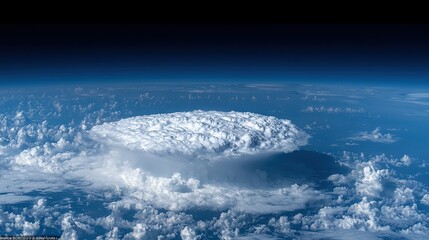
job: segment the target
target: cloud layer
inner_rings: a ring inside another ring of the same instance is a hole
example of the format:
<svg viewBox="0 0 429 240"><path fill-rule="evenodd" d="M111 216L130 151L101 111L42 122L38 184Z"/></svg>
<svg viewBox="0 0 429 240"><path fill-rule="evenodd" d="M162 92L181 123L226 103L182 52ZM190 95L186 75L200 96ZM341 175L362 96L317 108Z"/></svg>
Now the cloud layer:
<svg viewBox="0 0 429 240"><path fill-rule="evenodd" d="M163 109L192 110L197 107L219 109L255 110L265 114L292 115L303 125L312 123L314 116L303 112L302 94L276 91L280 86L273 86L269 95L231 89L231 93L219 96L209 89L194 91L192 100L188 95L188 88L177 88L182 92L175 95L174 91L145 87L134 91L134 89L76 89L69 92L53 91L51 95L44 92L6 94L0 100L3 111L0 116L0 233L12 235L58 235L65 239L317 239L325 238L340 239L364 238L369 239L426 239L429 232L428 214L429 192L424 177L426 163L415 149L399 146L398 151L381 154L389 145L377 145L377 155L346 152L334 152L329 159L326 154L307 154L303 151L288 152L305 144L308 136L286 120L245 112L212 112L196 111L135 117ZM406 143L407 137L387 133L394 130L382 126L381 130L358 133L355 140L387 142L401 138ZM348 112L346 106L331 102L333 95L323 94L328 106L342 106L339 110L327 108L312 109L318 111ZM325 130L340 131L333 121L309 125L314 129L326 126ZM266 98L272 105L256 105ZM244 108L236 99L247 99ZM428 95L423 94L413 96L420 99ZM313 145L319 137L315 131ZM307 149L320 149L315 144ZM364 110L373 113L373 108ZM339 166L345 166L345 172Z"/></svg>

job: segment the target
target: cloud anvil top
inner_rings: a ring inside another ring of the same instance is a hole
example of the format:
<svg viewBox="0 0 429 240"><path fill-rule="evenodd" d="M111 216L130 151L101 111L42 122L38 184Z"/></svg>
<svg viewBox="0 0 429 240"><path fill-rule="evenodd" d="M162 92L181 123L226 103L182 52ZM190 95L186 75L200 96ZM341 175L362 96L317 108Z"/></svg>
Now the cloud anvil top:
<svg viewBox="0 0 429 240"><path fill-rule="evenodd" d="M207 158L230 156L242 154L253 154L267 152L291 152L306 144L309 136L294 125L288 120L283 120L268 116L246 112L193 111L134 117L93 127L89 132L92 137L101 141L122 145L131 149L139 149L149 153L167 154L171 153L187 155L193 155L198 158Z"/></svg>

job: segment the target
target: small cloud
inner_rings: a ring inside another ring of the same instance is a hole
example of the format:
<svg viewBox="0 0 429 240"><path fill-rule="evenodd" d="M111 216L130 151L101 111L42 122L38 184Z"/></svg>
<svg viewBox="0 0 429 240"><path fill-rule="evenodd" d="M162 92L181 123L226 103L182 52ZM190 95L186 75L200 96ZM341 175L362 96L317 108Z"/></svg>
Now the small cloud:
<svg viewBox="0 0 429 240"><path fill-rule="evenodd" d="M348 107L346 108L334 107L328 106L330 107L320 106L321 107L308 106L308 107L302 110L302 112L306 112L331 113L362 113L366 112L362 109L364 108L352 108Z"/></svg>
<svg viewBox="0 0 429 240"><path fill-rule="evenodd" d="M386 133L384 134L380 132L380 128L378 127L371 132L363 131L365 132L360 132L355 136L348 139L359 141L368 141L380 143L393 143L397 141L398 139L393 135L389 133Z"/></svg>
<svg viewBox="0 0 429 240"><path fill-rule="evenodd" d="M300 99L303 99L301 100L308 101L306 100L313 101L326 101L326 98L321 97L316 95L306 95Z"/></svg>
<svg viewBox="0 0 429 240"><path fill-rule="evenodd" d="M410 93L407 95L409 98L416 99L429 98L429 93L425 92L422 92L418 93Z"/></svg>
<svg viewBox="0 0 429 240"><path fill-rule="evenodd" d="M421 203L429 206L429 194L425 194L421 200Z"/></svg>
<svg viewBox="0 0 429 240"><path fill-rule="evenodd" d="M355 146L360 145L354 142L346 142L345 145L350 146Z"/></svg>
<svg viewBox="0 0 429 240"><path fill-rule="evenodd" d="M405 155L400 159L402 164L406 166L409 166L411 163L412 162L410 157L407 155Z"/></svg>

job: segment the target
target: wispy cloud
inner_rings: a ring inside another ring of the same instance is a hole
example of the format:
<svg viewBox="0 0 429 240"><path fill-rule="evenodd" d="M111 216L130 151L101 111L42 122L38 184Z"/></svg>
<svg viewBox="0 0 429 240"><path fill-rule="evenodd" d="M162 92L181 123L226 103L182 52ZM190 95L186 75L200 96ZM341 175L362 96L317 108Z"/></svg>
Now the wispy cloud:
<svg viewBox="0 0 429 240"><path fill-rule="evenodd" d="M419 92L421 93L410 93L405 95L405 97L393 97L392 100L394 101L408 103L414 104L418 105L429 106L429 93L423 92Z"/></svg>
<svg viewBox="0 0 429 240"><path fill-rule="evenodd" d="M351 108L347 107L347 108L334 107L328 106L330 107L321 106L319 107L309 106L301 111L306 112L316 112L335 113L363 113L365 112L363 108Z"/></svg>
<svg viewBox="0 0 429 240"><path fill-rule="evenodd" d="M350 140L363 141L368 141L380 143L384 143L388 144L389 143L393 143L399 140L399 139L392 134L390 133L382 133L381 134L379 126L377 128L370 132L366 131L362 132L360 132L354 136L349 138Z"/></svg>

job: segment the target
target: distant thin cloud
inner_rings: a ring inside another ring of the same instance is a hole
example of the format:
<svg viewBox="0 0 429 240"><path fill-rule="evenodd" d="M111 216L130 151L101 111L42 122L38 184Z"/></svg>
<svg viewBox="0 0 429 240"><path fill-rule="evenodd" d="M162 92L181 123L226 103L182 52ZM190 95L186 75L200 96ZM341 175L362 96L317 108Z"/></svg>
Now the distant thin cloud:
<svg viewBox="0 0 429 240"><path fill-rule="evenodd" d="M346 107L348 108L331 107L319 106L321 107L308 106L308 107L302 110L302 112L315 112L334 113L363 113L366 112L362 109L364 108L352 108Z"/></svg>
<svg viewBox="0 0 429 240"><path fill-rule="evenodd" d="M362 141L368 141L380 143L387 143L385 144L392 143L398 141L398 138L393 135L389 133L386 133L384 134L380 132L380 128L378 126L377 128L370 132L366 131L362 132L359 132L356 136L348 138L351 140Z"/></svg>

